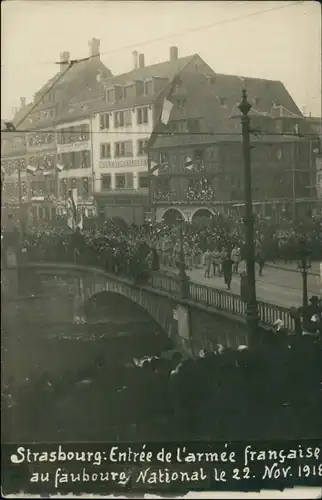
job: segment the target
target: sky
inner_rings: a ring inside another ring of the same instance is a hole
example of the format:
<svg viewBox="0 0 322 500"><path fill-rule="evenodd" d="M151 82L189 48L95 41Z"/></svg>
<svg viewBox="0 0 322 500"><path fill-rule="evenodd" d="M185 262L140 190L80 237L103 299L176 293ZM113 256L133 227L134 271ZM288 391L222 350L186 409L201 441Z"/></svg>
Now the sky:
<svg viewBox="0 0 322 500"><path fill-rule="evenodd" d="M100 39L101 60L115 74L132 70L132 51L137 50L144 53L146 66L169 59L169 46L177 45L180 57L197 53L218 73L264 78L282 81L300 109L306 114L321 116L321 7L317 1L292 2L276 1L188 1L180 2L162 1L158 2L120 1L9 0L1 2L1 117L9 120L12 116L14 107L19 107L21 97L31 100L34 93L59 70L54 62L59 60L61 51L69 51L72 59L89 56L88 41L93 37Z"/></svg>

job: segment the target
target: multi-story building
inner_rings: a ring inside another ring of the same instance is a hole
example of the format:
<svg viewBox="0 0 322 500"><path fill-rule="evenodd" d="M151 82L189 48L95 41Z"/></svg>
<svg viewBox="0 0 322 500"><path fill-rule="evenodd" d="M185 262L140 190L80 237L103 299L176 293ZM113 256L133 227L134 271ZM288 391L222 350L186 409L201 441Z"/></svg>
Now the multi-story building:
<svg viewBox="0 0 322 500"><path fill-rule="evenodd" d="M171 47L169 61L145 67L144 55L133 51L133 69L127 73L106 79L103 83L105 88L104 101L98 104L97 108L93 115L93 159L95 167L95 184L94 195L96 199L99 213L104 217L123 219L126 223L140 223L144 221L145 213L149 211L148 188L149 184L148 173L148 162L146 146L158 118L160 97L166 87L176 75L187 72L202 72L214 73L198 54L179 59L177 47Z"/></svg>
<svg viewBox="0 0 322 500"><path fill-rule="evenodd" d="M242 162L241 125L238 104L241 100L242 88L245 84L252 107L250 113L252 132L252 147L251 151L254 206L267 216L277 217L288 212L294 216L313 207L316 201L316 192L311 181L315 173L314 160L314 142L310 127L281 82L219 74L212 76L199 73L186 73L181 76L181 85L170 99L174 104L168 125L164 127L153 146L153 159L158 163L164 163L167 167L158 171L153 183L153 208L157 220L165 219L170 221L178 217L191 220L199 215L211 215L218 211L225 213L242 210L244 195L244 182Z"/></svg>
<svg viewBox="0 0 322 500"><path fill-rule="evenodd" d="M316 159L316 180L315 178L318 201L318 205L320 213L322 214L322 117L315 117L309 116L307 119L315 133L319 138L319 142L320 142L319 146L314 149L317 154Z"/></svg>
<svg viewBox="0 0 322 500"><path fill-rule="evenodd" d="M99 49L100 41L94 38L89 43L89 59L69 65L71 55L67 52L61 53L59 72L35 94L33 102L26 106L23 98L21 108L12 121L22 132L4 133L6 138L3 147L2 157L5 174L5 192L8 198L13 198L17 203L19 196L19 177L22 181L22 200L25 210L32 219L52 219L65 203L66 186L80 187L79 180L83 179L79 201L88 204L88 195L84 201L81 196L86 187L86 177L91 179L88 183L88 193L92 189L91 160L90 115L88 111L92 103L100 97L101 87L100 80L112 75L100 60Z"/></svg>

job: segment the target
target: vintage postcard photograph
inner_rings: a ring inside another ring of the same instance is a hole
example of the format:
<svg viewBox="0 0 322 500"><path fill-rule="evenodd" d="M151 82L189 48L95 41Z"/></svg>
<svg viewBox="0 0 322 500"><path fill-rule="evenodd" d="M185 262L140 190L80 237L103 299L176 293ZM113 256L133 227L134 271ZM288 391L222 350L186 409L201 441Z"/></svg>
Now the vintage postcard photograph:
<svg viewBox="0 0 322 500"><path fill-rule="evenodd" d="M133 1L11 0L1 4L1 325L2 491L3 497L85 495L135 497L152 496L198 496L202 498L319 498L322 482L322 231L321 4L316 1Z"/></svg>

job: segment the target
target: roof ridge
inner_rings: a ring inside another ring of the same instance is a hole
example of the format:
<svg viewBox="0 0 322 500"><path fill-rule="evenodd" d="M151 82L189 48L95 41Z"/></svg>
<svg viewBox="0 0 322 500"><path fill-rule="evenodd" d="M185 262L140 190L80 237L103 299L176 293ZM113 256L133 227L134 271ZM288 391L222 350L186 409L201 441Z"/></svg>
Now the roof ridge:
<svg viewBox="0 0 322 500"><path fill-rule="evenodd" d="M223 73L215 72L215 77L218 76L220 77L221 76L233 77L241 79L250 80L256 80L274 82L279 83L283 84L284 83L280 80L277 80L268 78L256 77L239 75L237 74L227 73Z"/></svg>
<svg viewBox="0 0 322 500"><path fill-rule="evenodd" d="M196 53L194 54L182 57L179 58L174 61L167 60L149 65L145 66L142 68L134 68L129 71L121 73L116 75L112 75L112 76L105 79L106 81L123 77L128 77L133 73L142 69L149 69L158 66L169 64L169 65L176 61L177 62L182 61L186 59L192 60L197 54Z"/></svg>

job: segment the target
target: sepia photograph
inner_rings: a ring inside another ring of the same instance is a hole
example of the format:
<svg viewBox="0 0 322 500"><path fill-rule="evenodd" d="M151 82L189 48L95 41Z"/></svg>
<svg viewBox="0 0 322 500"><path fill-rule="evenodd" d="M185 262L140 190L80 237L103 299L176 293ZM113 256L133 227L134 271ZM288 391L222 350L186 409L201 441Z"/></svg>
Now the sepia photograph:
<svg viewBox="0 0 322 500"><path fill-rule="evenodd" d="M321 451L304 443L322 438L322 213L321 4L313 1L145 1L12 1L2 2L1 95L1 353L2 444L116 443L108 458L120 464L138 459L130 447L126 456L117 450L117 443L132 443L148 462L144 445L151 443L182 443L175 451L177 463L224 460L205 448L192 453L184 443L222 443L247 442L243 455L246 469L258 460L284 460L277 452L255 451L255 442L293 442L292 450L283 455L285 460L315 459L316 469L297 469L298 477L322 478ZM37 459L25 446L15 456L16 463ZM142 471L143 482L163 482L156 472ZM187 473L187 481L203 481L203 471ZM54 483L58 492L62 473L57 468ZM162 472L165 482L171 482L171 472ZM280 477L270 468L267 479ZM214 470L214 481L220 481L220 471Z"/></svg>

